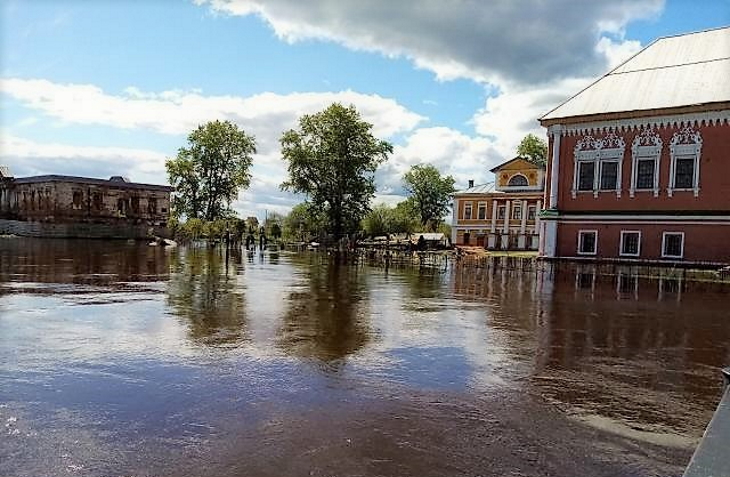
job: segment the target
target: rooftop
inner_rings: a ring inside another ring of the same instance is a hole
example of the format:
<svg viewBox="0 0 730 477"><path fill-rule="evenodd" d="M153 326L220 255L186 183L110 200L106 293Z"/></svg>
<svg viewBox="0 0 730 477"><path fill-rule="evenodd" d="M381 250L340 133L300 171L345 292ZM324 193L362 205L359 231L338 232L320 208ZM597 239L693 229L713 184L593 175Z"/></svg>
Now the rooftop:
<svg viewBox="0 0 730 477"><path fill-rule="evenodd" d="M18 178L14 180L14 184L27 184L57 182L68 182L89 185L105 186L124 189L151 190L166 192L170 192L174 189L170 186L130 182L126 179L120 176L114 176L109 179L103 179L73 176L59 175L42 175L38 176L34 176Z"/></svg>
<svg viewBox="0 0 730 477"><path fill-rule="evenodd" d="M456 194L479 194L499 192L495 190L495 186L494 182L490 182L485 184L473 186L461 191L457 191Z"/></svg>
<svg viewBox="0 0 730 477"><path fill-rule="evenodd" d="M612 113L665 109L708 104L730 102L730 82L727 77L730 70L730 26L716 29L662 38L657 40L574 96L544 115L539 121L553 123L558 119Z"/></svg>

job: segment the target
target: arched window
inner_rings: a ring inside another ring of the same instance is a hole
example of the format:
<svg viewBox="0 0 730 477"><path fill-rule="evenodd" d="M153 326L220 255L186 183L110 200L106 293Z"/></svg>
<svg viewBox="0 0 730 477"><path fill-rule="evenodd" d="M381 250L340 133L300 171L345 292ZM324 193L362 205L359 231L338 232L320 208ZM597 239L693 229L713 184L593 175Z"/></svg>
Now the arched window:
<svg viewBox="0 0 730 477"><path fill-rule="evenodd" d="M526 177L520 174L516 174L510 178L509 183L508 181L508 186L513 187L521 187L528 186L528 181Z"/></svg>

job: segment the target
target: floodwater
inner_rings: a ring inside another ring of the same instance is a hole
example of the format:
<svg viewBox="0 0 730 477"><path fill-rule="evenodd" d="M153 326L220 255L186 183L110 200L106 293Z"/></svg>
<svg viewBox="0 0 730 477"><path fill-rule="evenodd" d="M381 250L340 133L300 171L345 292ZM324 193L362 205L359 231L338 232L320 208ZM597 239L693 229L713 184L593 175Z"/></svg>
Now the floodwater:
<svg viewBox="0 0 730 477"><path fill-rule="evenodd" d="M74 476L659 476L681 475L718 402L722 388L718 368L730 364L729 291L721 286L584 274L455 268L440 272L329 264L315 255L225 253L218 249L164 249L120 242L53 241L0 238L0 477Z"/></svg>

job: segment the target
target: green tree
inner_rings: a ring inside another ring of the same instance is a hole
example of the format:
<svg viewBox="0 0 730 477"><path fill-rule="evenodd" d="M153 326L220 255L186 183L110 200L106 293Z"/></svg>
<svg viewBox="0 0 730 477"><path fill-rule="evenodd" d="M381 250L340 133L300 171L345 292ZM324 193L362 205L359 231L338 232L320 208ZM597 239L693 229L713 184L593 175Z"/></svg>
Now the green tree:
<svg viewBox="0 0 730 477"><path fill-rule="evenodd" d="M393 227L395 212L394 208L384 204L379 204L372 208L363 219L362 226L366 233L371 237L380 236L393 233L392 229Z"/></svg>
<svg viewBox="0 0 730 477"><path fill-rule="evenodd" d="M326 219L320 211L307 202L303 202L294 206L291 212L283 219L283 236L288 240L307 241L313 238L319 237L322 233L326 225Z"/></svg>
<svg viewBox="0 0 730 477"><path fill-rule="evenodd" d="M312 206L322 211L326 218L328 231L336 238L358 231L361 220L369 209L369 203L375 192L374 173L379 164L385 161L393 149L392 145L373 136L371 132L372 125L362 120L354 106L345 107L338 103L334 103L322 112L300 118L298 129L285 132L281 139L283 157L288 163L288 180L281 185L284 190L306 194Z"/></svg>
<svg viewBox="0 0 730 477"><path fill-rule="evenodd" d="M517 150L517 154L535 164L543 166L546 166L548 147L545 140L531 133L524 137L518 146Z"/></svg>
<svg viewBox="0 0 730 477"><path fill-rule="evenodd" d="M437 168L431 165L414 165L403 177L404 186L410 195L408 199L420 219L421 225L432 231L436 230L446 214L451 204L452 196L456 190L454 189L455 179L451 176L442 177Z"/></svg>
<svg viewBox="0 0 730 477"><path fill-rule="evenodd" d="M200 126L188 135L188 147L180 148L176 158L167 160L165 164L170 184L176 189L173 198L173 211L175 215L212 221L231 214L230 203L237 197L239 190L247 188L250 184L251 176L249 172L252 161L252 156L256 151L255 138L247 134L229 121L213 121Z"/></svg>

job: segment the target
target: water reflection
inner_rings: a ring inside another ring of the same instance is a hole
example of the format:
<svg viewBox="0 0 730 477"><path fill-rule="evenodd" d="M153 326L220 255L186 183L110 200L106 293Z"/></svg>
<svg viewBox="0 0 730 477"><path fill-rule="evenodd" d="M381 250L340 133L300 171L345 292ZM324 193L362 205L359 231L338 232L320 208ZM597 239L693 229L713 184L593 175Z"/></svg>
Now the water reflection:
<svg viewBox="0 0 730 477"><path fill-rule="evenodd" d="M505 343L517 362L530 365L515 368L526 373L535 391L572 413L599 415L620 421L635 429L656 431L657 427L688 436L695 436L700 433L714 410L720 388L718 368L730 362L730 329L723 317L728 316L727 287L715 284L685 283L680 277L646 278L626 270L614 275L604 275L589 267L566 268L545 272L522 273L498 268L477 270L455 269L453 280L454 292L468 300L478 300L492 305L487 317L490 327L506 331Z"/></svg>
<svg viewBox="0 0 730 477"><path fill-rule="evenodd" d="M120 242L39 241L3 240L0 247L0 419L19 433L0 437L0 475L53 475L62 455L71 455L73 465L86 465L84 475L243 475L241 455L262 475L305 475L315 468L332 475L489 475L492 462L511 462L502 475L627 475L637 468L648 469L643 475L678 475L692 448L674 443L648 450L646 434L619 441L576 425L573 418L599 417L610 422L612 435L621 427L661 436L698 438L715 408L720 387L717 369L730 362L727 286L689 282L680 275L651 280L628 269L609 274L587 267L530 273L503 268L452 268L446 273L336 265L319 256L198 249L168 250ZM536 454L553 463L568 454L590 456L603 453L608 445L623 459L615 472L594 472L606 463L595 461L581 468L545 468ZM362 469L363 460L375 461L384 454L392 460ZM496 457L485 465L484 452ZM58 451L60 439L69 445ZM280 460L290 464L281 472Z"/></svg>
<svg viewBox="0 0 730 477"><path fill-rule="evenodd" d="M46 283L65 284L75 283L94 284L107 284L123 282L151 282L165 280L169 277L168 261L170 255L164 248L141 246L134 242L115 241L111 242L98 240L32 240L17 238L0 238L0 282Z"/></svg>
<svg viewBox="0 0 730 477"><path fill-rule="evenodd" d="M337 360L356 353L364 347L370 339L369 322L369 297L366 272L361 268L319 261L316 257L311 260L299 260L293 262L302 281L289 291L279 330L278 344L285 352L296 356L316 358L325 361Z"/></svg>
<svg viewBox="0 0 730 477"><path fill-rule="evenodd" d="M173 255L171 262L172 275L167 288L167 302L174 314L185 320L190 338L194 342L210 346L223 347L240 345L247 337L246 298L241 276L245 270L241 263L241 255L235 251L228 251L218 248L189 248Z"/></svg>

